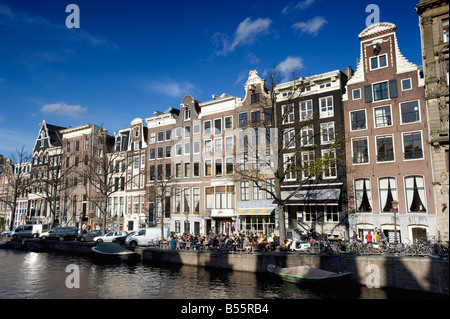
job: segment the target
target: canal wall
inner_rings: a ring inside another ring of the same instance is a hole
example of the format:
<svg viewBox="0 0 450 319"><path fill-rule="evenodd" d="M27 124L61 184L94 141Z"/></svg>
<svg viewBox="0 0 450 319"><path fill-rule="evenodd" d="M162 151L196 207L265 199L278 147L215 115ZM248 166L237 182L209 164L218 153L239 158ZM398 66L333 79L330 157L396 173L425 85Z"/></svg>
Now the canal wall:
<svg viewBox="0 0 450 319"><path fill-rule="evenodd" d="M335 272L346 271L351 272L351 281L376 288L390 287L436 293L449 294L449 261L442 259L422 257L381 256L309 255L296 253L282 252L234 253L219 251L208 253L196 251L186 251L138 247L135 252L141 254L143 262L157 262L181 264L203 267L210 267L249 272L266 272L268 264L274 264L281 267L289 267L305 265ZM10 248L37 251L54 251L63 253L89 255L93 254L91 248L96 244L79 242L29 239L27 240L11 241Z"/></svg>
<svg viewBox="0 0 450 319"><path fill-rule="evenodd" d="M421 257L380 256L311 255L279 252L243 253L214 252L208 253L193 251L176 251L151 248L143 251L143 261L167 262L204 267L212 267L251 272L266 272L268 264L274 264L281 267L289 267L305 265L335 272L346 271L351 272L351 281L373 288L379 288L389 287L438 293L449 294L449 260Z"/></svg>

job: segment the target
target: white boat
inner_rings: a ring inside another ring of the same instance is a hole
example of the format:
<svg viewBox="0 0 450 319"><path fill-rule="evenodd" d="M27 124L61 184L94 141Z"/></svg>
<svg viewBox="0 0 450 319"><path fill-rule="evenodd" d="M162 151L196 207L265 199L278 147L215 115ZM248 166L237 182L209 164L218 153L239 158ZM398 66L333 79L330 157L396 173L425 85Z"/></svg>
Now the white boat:
<svg viewBox="0 0 450 319"><path fill-rule="evenodd" d="M350 272L344 272L340 273L332 272L308 266L303 266L289 267L283 268L272 264L268 264L267 271L276 275L287 281L296 283L307 282L315 282L313 283L325 282L349 278L351 274Z"/></svg>
<svg viewBox="0 0 450 319"><path fill-rule="evenodd" d="M117 244L113 243L101 243L91 248L94 253L94 255L98 260L105 261L140 261L141 255L125 248Z"/></svg>

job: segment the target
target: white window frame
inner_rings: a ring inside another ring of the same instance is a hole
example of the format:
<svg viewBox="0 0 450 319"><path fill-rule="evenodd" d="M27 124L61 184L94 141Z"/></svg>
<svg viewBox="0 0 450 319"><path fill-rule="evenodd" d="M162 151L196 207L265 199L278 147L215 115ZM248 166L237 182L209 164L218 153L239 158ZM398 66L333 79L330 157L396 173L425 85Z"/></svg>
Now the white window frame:
<svg viewBox="0 0 450 319"><path fill-rule="evenodd" d="M365 109L359 109L357 110L353 110L349 112L349 119L350 127L350 131L360 131L367 130L368 128L367 110ZM352 113L358 112L362 111L364 112L365 120L365 126L366 127L362 128L353 129L352 122Z"/></svg>
<svg viewBox="0 0 450 319"><path fill-rule="evenodd" d="M365 165L370 163L370 152L369 141L369 137L367 136L361 136L359 137L355 137L351 139L351 157L352 165ZM359 163L355 163L353 159L354 155L354 148L353 141L358 139L365 139L367 143L367 153L368 161L366 162Z"/></svg>
<svg viewBox="0 0 450 319"><path fill-rule="evenodd" d="M307 100L299 102L299 107L300 121L311 120L313 117L313 101L311 100ZM305 107L305 109L302 108Z"/></svg>
<svg viewBox="0 0 450 319"><path fill-rule="evenodd" d="M352 100L360 100L362 98L361 89L362 88L356 88L358 89L353 89L352 92ZM359 92L359 98L355 98L355 92Z"/></svg>
<svg viewBox="0 0 450 319"><path fill-rule="evenodd" d="M335 175L326 176L325 173L326 168L324 167L323 168L322 179L333 179L337 178L337 164L336 153L334 150L330 149L323 149L322 151L321 149L321 153L322 159L326 154L327 153L333 153L335 162L334 165ZM330 168L328 168L326 169L330 170Z"/></svg>
<svg viewBox="0 0 450 319"><path fill-rule="evenodd" d="M399 109L398 107L400 119L400 125L407 125L421 122L421 111L420 100L413 100L409 101L406 101L399 103ZM417 114L418 112L418 120L411 122L409 122L405 123L403 119L402 109L402 105L407 103L411 103L412 102L417 102L418 109Z"/></svg>
<svg viewBox="0 0 450 319"><path fill-rule="evenodd" d="M320 118L324 118L333 117L334 115L334 100L333 96L326 96L328 97L323 97L319 99L320 117ZM326 100L325 111L323 110L322 101ZM330 99L331 97L331 105L328 105L328 99Z"/></svg>
<svg viewBox="0 0 450 319"><path fill-rule="evenodd" d="M425 158L424 141L423 143L424 136L423 132L420 130L416 130L414 131L402 132L402 155L403 161L411 161L424 160ZM411 134L414 133L420 133L420 138L422 154L422 157L418 158L405 159L405 151L404 138L405 134Z"/></svg>
<svg viewBox="0 0 450 319"><path fill-rule="evenodd" d="M410 78L405 78L407 79L402 79L401 82L401 87L402 91L407 91L412 90L412 79ZM404 87L404 83L405 81L409 81L409 83L410 87L405 89Z"/></svg>
<svg viewBox="0 0 450 319"><path fill-rule="evenodd" d="M394 135L392 134L382 134L378 135L375 135L374 138L375 155L376 163L390 163L395 162L395 144ZM392 140L393 154L393 159L384 161L382 160L378 160L378 142L377 144L378 138L385 137L386 137L390 136Z"/></svg>
<svg viewBox="0 0 450 319"><path fill-rule="evenodd" d="M374 107L373 108L373 121L374 127L375 129L388 127L393 126L393 119L392 108L390 104L386 105L385 105ZM386 125L378 126L376 120L377 120L376 111L377 109L386 108L384 107L388 107L390 112L390 124Z"/></svg>
<svg viewBox="0 0 450 319"><path fill-rule="evenodd" d="M389 65L389 63L387 53L383 54L372 57L369 58L369 66L371 71L376 70L382 69L388 67ZM380 66L379 60L380 62L380 57L382 57L385 56L386 60L386 65L382 66ZM373 59L377 59L377 67L373 68L372 65L372 61Z"/></svg>
<svg viewBox="0 0 450 319"><path fill-rule="evenodd" d="M325 123L321 123L320 126L321 144L324 145L330 144L335 140L336 136L335 127L335 123L333 122L327 122ZM330 129L332 126L332 139L329 139L330 134L331 136ZM326 127L327 132L326 134L322 134L324 133L323 130L324 127ZM324 140L324 136L327 136L328 140L326 141Z"/></svg>

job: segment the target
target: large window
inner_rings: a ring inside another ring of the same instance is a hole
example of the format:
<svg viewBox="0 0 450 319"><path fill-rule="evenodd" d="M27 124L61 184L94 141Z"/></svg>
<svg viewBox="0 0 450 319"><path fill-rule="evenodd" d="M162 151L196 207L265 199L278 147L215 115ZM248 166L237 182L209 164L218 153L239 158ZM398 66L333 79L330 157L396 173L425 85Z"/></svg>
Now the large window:
<svg viewBox="0 0 450 319"><path fill-rule="evenodd" d="M410 176L405 178L405 186L407 205L407 212L425 212L427 211L426 207L426 203L424 182L424 178L421 176Z"/></svg>
<svg viewBox="0 0 450 319"><path fill-rule="evenodd" d="M204 124L204 133L205 135L209 134L207 135L211 134L211 121L205 121Z"/></svg>
<svg viewBox="0 0 450 319"><path fill-rule="evenodd" d="M352 153L353 151L352 161L354 164L367 163L369 162L368 147L368 141L367 137L362 137L364 138L358 138L352 139Z"/></svg>
<svg viewBox="0 0 450 319"><path fill-rule="evenodd" d="M377 157L377 161L379 162L392 161L394 160L394 155L393 136L391 135L387 135L385 136L378 136L376 137Z"/></svg>
<svg viewBox="0 0 450 319"><path fill-rule="evenodd" d="M301 128L301 146L312 146L314 142L314 137L313 126L305 126Z"/></svg>
<svg viewBox="0 0 450 319"><path fill-rule="evenodd" d="M388 104L388 106L383 106L374 108L374 115L375 127L379 128L380 127L392 126L392 123L391 108Z"/></svg>
<svg viewBox="0 0 450 319"><path fill-rule="evenodd" d="M240 184L240 200L243 201L248 201L249 199L249 182L247 181L241 181Z"/></svg>
<svg viewBox="0 0 450 319"><path fill-rule="evenodd" d="M422 138L420 130L419 132L415 132L403 133L403 138L404 158L405 160L416 159L423 159Z"/></svg>
<svg viewBox="0 0 450 319"><path fill-rule="evenodd" d="M397 194L396 179L393 177L386 177L384 178L380 178L379 181L380 206L382 212L391 212L392 206L392 201L394 200L398 200Z"/></svg>
<svg viewBox="0 0 450 319"><path fill-rule="evenodd" d="M294 180L297 178L296 171L295 158L295 154L288 154L284 155L284 161L285 179L288 180Z"/></svg>
<svg viewBox="0 0 450 319"><path fill-rule="evenodd" d="M285 129L283 133L284 137L283 141L285 149L286 148L295 148L295 129L291 128L293 129Z"/></svg>
<svg viewBox="0 0 450 319"><path fill-rule="evenodd" d="M356 110L358 111L354 111L350 112L351 130L353 131L358 130L362 130L367 128L366 121L366 111L364 110Z"/></svg>
<svg viewBox="0 0 450 319"><path fill-rule="evenodd" d="M331 117L334 115L333 98L332 96L328 97L322 98L319 100L320 106L320 118Z"/></svg>
<svg viewBox="0 0 450 319"><path fill-rule="evenodd" d="M305 179L310 179L314 178L315 173L314 158L315 160L314 151L306 151L308 152L303 152L301 153L302 163L302 178Z"/></svg>
<svg viewBox="0 0 450 319"><path fill-rule="evenodd" d="M283 124L293 123L294 121L294 108L293 104L282 105L283 112L282 113Z"/></svg>
<svg viewBox="0 0 450 319"><path fill-rule="evenodd" d="M334 150L322 150L323 168L323 178L333 178L337 177L336 156L336 154Z"/></svg>
<svg viewBox="0 0 450 319"><path fill-rule="evenodd" d="M238 122L240 123L238 123L240 127L242 126L246 126L248 123L247 113L239 113L238 118Z"/></svg>
<svg viewBox="0 0 450 319"><path fill-rule="evenodd" d="M300 120L309 120L313 118L312 100L307 100L309 101L304 101L300 102Z"/></svg>
<svg viewBox="0 0 450 319"><path fill-rule="evenodd" d="M194 212L198 213L200 211L199 207L200 201L200 189L198 188L193 188L193 212L196 213Z"/></svg>
<svg viewBox="0 0 450 319"><path fill-rule="evenodd" d="M335 133L334 122L328 122L330 123L325 123L321 124L321 143L324 144L328 144L335 140Z"/></svg>
<svg viewBox="0 0 450 319"><path fill-rule="evenodd" d="M372 200L371 193L370 180L365 178L360 178L362 179L357 179L354 181L355 203L355 211L358 212L372 212Z"/></svg>
<svg viewBox="0 0 450 319"><path fill-rule="evenodd" d="M378 84L373 84L373 97L374 101L384 100L389 98L389 94L388 83L386 80L386 82L376 83Z"/></svg>
<svg viewBox="0 0 450 319"><path fill-rule="evenodd" d="M400 104L401 114L401 120L402 124L412 123L420 121L420 115L419 102L417 101L412 101L410 102L402 103Z"/></svg>
<svg viewBox="0 0 450 319"><path fill-rule="evenodd" d="M262 192L260 184L257 182L253 182L253 200L261 200L262 198Z"/></svg>

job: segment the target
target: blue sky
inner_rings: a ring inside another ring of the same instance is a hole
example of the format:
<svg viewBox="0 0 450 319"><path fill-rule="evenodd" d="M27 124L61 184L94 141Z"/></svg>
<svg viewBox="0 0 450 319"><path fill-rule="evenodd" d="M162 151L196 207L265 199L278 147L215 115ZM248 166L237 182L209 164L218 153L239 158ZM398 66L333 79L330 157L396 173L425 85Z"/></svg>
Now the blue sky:
<svg viewBox="0 0 450 319"><path fill-rule="evenodd" d="M306 76L338 69L343 71L349 65L356 69L356 60L360 55L358 35L366 26L368 4L376 4L380 10L380 21L396 23L400 50L407 59L422 66L420 34L415 6L419 1L352 0L347 1L305 0L281 1L268 0L250 1L166 1L34 0L0 0L0 154L8 156L23 145L30 153L43 118L49 123L67 127L93 123L105 128L111 133L129 125L134 118L147 118L156 110L164 111L170 106L178 108L184 95L191 94L199 101L209 101L212 95L226 93L240 97L244 96L243 86L250 70L256 69L262 77L265 71L277 66L283 71L296 67L298 76ZM77 4L80 11L80 28L66 28L66 6L72 3Z"/></svg>

